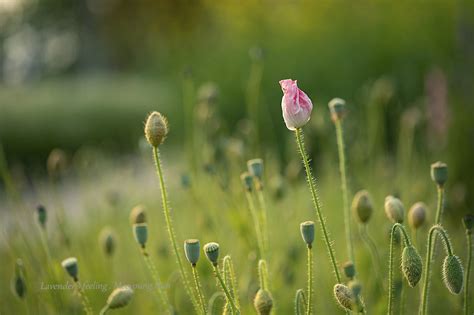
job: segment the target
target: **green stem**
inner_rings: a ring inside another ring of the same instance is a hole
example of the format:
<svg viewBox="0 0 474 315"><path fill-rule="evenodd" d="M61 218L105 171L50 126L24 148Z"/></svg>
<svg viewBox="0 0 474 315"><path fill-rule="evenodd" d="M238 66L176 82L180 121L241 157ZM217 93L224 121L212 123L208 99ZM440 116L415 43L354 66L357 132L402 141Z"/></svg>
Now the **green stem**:
<svg viewBox="0 0 474 315"><path fill-rule="evenodd" d="M390 239L389 262L389 287L388 306L387 315L391 315L393 310L393 255L394 239L396 230L399 229L402 233L404 240L405 246L410 246L411 242L405 229L400 223L395 223L392 227L390 235Z"/></svg>
<svg viewBox="0 0 474 315"><path fill-rule="evenodd" d="M452 255L452 247L449 239L446 232L441 225L434 225L429 231L428 237L426 258L423 289L420 308L420 315L427 314L427 304L429 292L430 279L431 273L431 268L433 247L433 236L436 231L441 236L443 241L448 255Z"/></svg>
<svg viewBox="0 0 474 315"><path fill-rule="evenodd" d="M303 161L306 173L307 181L312 195L312 199L321 228L323 236L324 241L325 241L330 260L337 282L337 283L341 283L341 279L340 274L332 245L328 231L327 231L325 219L322 213L317 192L316 184L310 169L309 161L304 143L303 134L301 128L297 128L295 132L297 144Z"/></svg>
<svg viewBox="0 0 474 315"><path fill-rule="evenodd" d="M306 314L306 301L303 289L299 289L296 291L295 300L295 315L301 315Z"/></svg>
<svg viewBox="0 0 474 315"><path fill-rule="evenodd" d="M106 313L109 309L109 305L108 304L104 306L101 310L99 314L100 315L105 315Z"/></svg>
<svg viewBox="0 0 474 315"><path fill-rule="evenodd" d="M313 293L312 290L313 268L312 255L312 251L310 247L308 245L307 252L307 261L308 277L307 282L308 280L308 289L307 294L308 292L307 311L307 315L313 314L312 313L312 297Z"/></svg>
<svg viewBox="0 0 474 315"><path fill-rule="evenodd" d="M375 271L378 285L381 288L383 288L383 280L381 276L381 263L379 254L375 243L368 233L367 228L367 224L361 224L360 227L360 234L363 241L366 246L369 250L371 255L372 261L375 267Z"/></svg>
<svg viewBox="0 0 474 315"><path fill-rule="evenodd" d="M232 309L233 314L240 314L240 311L235 304L235 303L228 289L223 280L219 270L217 266L213 266L215 274L226 296L227 300L230 304Z"/></svg>
<svg viewBox="0 0 474 315"><path fill-rule="evenodd" d="M205 315L206 315L206 305L204 300L204 296L203 294L201 285L199 279L198 273L196 269L196 266L192 266L192 272L194 280L195 286L196 286L196 290L198 293L200 305L202 309L202 314Z"/></svg>
<svg viewBox="0 0 474 315"><path fill-rule="evenodd" d="M469 288L470 272L472 261L472 233L468 230L466 234L467 238L468 254L466 270L465 288L464 291L464 314L467 315L469 314Z"/></svg>
<svg viewBox="0 0 474 315"><path fill-rule="evenodd" d="M268 274L267 265L265 260L261 259L258 264L258 268L259 284L261 289L268 290Z"/></svg>
<svg viewBox="0 0 474 315"><path fill-rule="evenodd" d="M247 200L251 214L254 225L257 241L257 245L260 258L262 258L263 260L264 248L263 239L261 229L261 227L259 223L257 211L255 205L254 200L251 193L247 190L246 193Z"/></svg>
<svg viewBox="0 0 474 315"><path fill-rule="evenodd" d="M347 186L346 165L345 151L344 142L342 122L339 118L335 123L337 137L337 141L339 160L339 168L341 179L341 188L343 196L343 206L345 229L346 241L347 249L349 260L355 264L355 261L353 247L351 226L350 211L348 201L348 190Z"/></svg>
<svg viewBox="0 0 474 315"><path fill-rule="evenodd" d="M159 178L160 185L161 191L162 203L166 224L169 236L172 246L177 263L179 267L181 278L186 292L188 296L191 300L194 307L196 311L200 308L195 297L191 289L190 282L185 272L183 264L177 245L176 238L172 223L169 206L167 192L164 179L158 147L153 147L153 155L155 163L157 174Z"/></svg>
<svg viewBox="0 0 474 315"><path fill-rule="evenodd" d="M262 184L260 184L260 188L258 189L257 190L257 194L260 206L260 218L261 234L263 246L263 255L265 255L268 247L268 236L267 221L267 217L266 204L263 192Z"/></svg>
<svg viewBox="0 0 474 315"><path fill-rule="evenodd" d="M435 220L435 224L441 224L444 207L444 189L442 186L438 186L437 192L438 196L437 201L437 210Z"/></svg>
<svg viewBox="0 0 474 315"><path fill-rule="evenodd" d="M231 256L228 255L224 257L223 262L223 266L225 281L230 286L232 295L236 304L237 308L240 308L239 296L238 289L237 278L236 278L232 262Z"/></svg>
<svg viewBox="0 0 474 315"><path fill-rule="evenodd" d="M153 280L156 287L156 291L162 302L164 309L166 309L168 314L172 314L173 313L171 309L170 308L170 304L167 297L166 292L163 291L163 289L156 266L155 266L148 253L144 250L143 249L143 254L144 260L151 275Z"/></svg>
<svg viewBox="0 0 474 315"><path fill-rule="evenodd" d="M93 315L93 311L90 305L89 299L88 299L79 282L80 281L75 281L75 283L77 291L78 292L85 311L87 315Z"/></svg>

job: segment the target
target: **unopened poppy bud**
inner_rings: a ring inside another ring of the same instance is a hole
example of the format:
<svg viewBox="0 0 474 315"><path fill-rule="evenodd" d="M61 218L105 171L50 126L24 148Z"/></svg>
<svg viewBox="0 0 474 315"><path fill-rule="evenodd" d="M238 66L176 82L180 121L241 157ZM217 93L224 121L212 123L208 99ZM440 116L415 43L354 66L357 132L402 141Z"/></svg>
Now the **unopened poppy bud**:
<svg viewBox="0 0 474 315"><path fill-rule="evenodd" d="M155 111L149 115L145 124L145 130L144 128L146 138L150 145L154 147L158 147L162 143L163 143L167 135L168 131L168 124L166 118L160 113Z"/></svg>
<svg viewBox="0 0 474 315"><path fill-rule="evenodd" d="M114 309L121 308L129 304L133 296L133 290L128 286L121 286L123 287L116 288L109 296L107 300L107 305L109 309Z"/></svg>
<svg viewBox="0 0 474 315"><path fill-rule="evenodd" d="M388 218L394 223L402 223L404 220L404 211L405 213L404 207L402 203L398 198L391 196L387 196L385 199L385 205L384 203L385 212Z"/></svg>
<svg viewBox="0 0 474 315"><path fill-rule="evenodd" d="M186 255L187 260L191 263L193 267L196 266L200 256L200 244L199 240L195 239L189 239L184 242L185 257Z"/></svg>
<svg viewBox="0 0 474 315"><path fill-rule="evenodd" d="M354 263L352 261L348 261L344 263L343 268L344 273L347 278L351 279L355 277L356 272Z"/></svg>
<svg viewBox="0 0 474 315"><path fill-rule="evenodd" d="M448 255L445 259L443 263L442 272L443 280L445 285L452 294L459 294L463 287L464 272L463 267L460 260L458 256L452 255Z"/></svg>
<svg viewBox="0 0 474 315"><path fill-rule="evenodd" d="M253 187L253 177L247 172L243 172L240 177L243 185L246 190L246 191L251 192Z"/></svg>
<svg viewBox="0 0 474 315"><path fill-rule="evenodd" d="M77 258L73 257L70 257L62 261L61 265L70 276L76 281L78 280L78 263Z"/></svg>
<svg viewBox="0 0 474 315"><path fill-rule="evenodd" d="M130 214L130 221L132 225L135 224L145 223L147 222L146 217L146 211L144 206L140 204L140 205L135 206L132 210Z"/></svg>
<svg viewBox="0 0 474 315"><path fill-rule="evenodd" d="M133 225L133 232L135 239L136 240L138 244L140 244L142 248L146 248L145 247L148 237L148 230L147 223L139 223Z"/></svg>
<svg viewBox="0 0 474 315"><path fill-rule="evenodd" d="M115 250L116 244L116 237L114 232L108 227L104 227L101 231L99 235L99 243L104 253L108 256L112 256Z"/></svg>
<svg viewBox="0 0 474 315"><path fill-rule="evenodd" d="M334 295L339 305L343 308L349 310L351 310L353 306L356 302L356 300L352 292L346 285L342 284L336 284L334 287Z"/></svg>
<svg viewBox="0 0 474 315"><path fill-rule="evenodd" d="M211 243L207 243L204 247L204 251L209 261L215 266L217 266L218 262L219 254L219 244L214 242L209 242Z"/></svg>
<svg viewBox="0 0 474 315"><path fill-rule="evenodd" d="M441 187L442 187L447 180L448 178L448 171L447 164L439 161L434 163L431 166L431 177L434 182Z"/></svg>
<svg viewBox="0 0 474 315"><path fill-rule="evenodd" d="M314 240L315 230L315 225L313 221L307 221L300 224L300 229L301 235L305 243L307 244L308 248L311 248Z"/></svg>
<svg viewBox="0 0 474 315"><path fill-rule="evenodd" d="M411 287L415 287L421 278L422 274L422 260L420 256L415 247L411 246L405 247L402 253L402 271L408 283Z"/></svg>
<svg viewBox="0 0 474 315"><path fill-rule="evenodd" d="M367 223L372 215L373 209L373 205L372 200L367 190L362 190L357 192L354 197L352 203L352 211L355 217L362 223Z"/></svg>
<svg viewBox="0 0 474 315"><path fill-rule="evenodd" d="M259 289L254 299L254 306L258 315L270 315L273 305L273 299L271 293L268 291L263 289Z"/></svg>
<svg viewBox="0 0 474 315"><path fill-rule="evenodd" d="M411 228L413 229L417 229L421 226L422 226L425 221L426 217L426 205L422 202L416 202L410 209L408 213L408 222Z"/></svg>
<svg viewBox="0 0 474 315"><path fill-rule="evenodd" d="M346 101L340 98L334 98L329 102L328 106L330 110L331 115L331 119L335 122L342 119L345 116L346 112Z"/></svg>
<svg viewBox="0 0 474 315"><path fill-rule="evenodd" d="M474 215L470 214L468 214L463 217L463 224L465 228L468 233L472 233L472 231L474 227Z"/></svg>
<svg viewBox="0 0 474 315"><path fill-rule="evenodd" d="M46 227L47 217L47 212L45 207L41 205L38 205L37 208L37 213L38 221L41 227L44 228Z"/></svg>
<svg viewBox="0 0 474 315"><path fill-rule="evenodd" d="M313 105L310 99L303 91L298 88L296 80L286 79L279 82L283 92L282 102L281 102L283 117L286 125L289 130L295 130L304 126L310 119Z"/></svg>
<svg viewBox="0 0 474 315"><path fill-rule="evenodd" d="M264 171L263 160L261 159L252 159L247 162L248 171L251 175L255 177L259 180L262 181L263 177L263 169Z"/></svg>

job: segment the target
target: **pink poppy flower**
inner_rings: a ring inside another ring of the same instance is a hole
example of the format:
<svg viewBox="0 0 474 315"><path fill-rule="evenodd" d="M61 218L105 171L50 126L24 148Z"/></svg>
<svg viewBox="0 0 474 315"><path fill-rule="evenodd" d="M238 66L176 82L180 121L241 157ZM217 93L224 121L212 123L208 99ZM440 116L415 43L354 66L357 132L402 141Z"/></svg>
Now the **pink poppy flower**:
<svg viewBox="0 0 474 315"><path fill-rule="evenodd" d="M282 104L281 102L283 117L286 125L289 130L294 130L303 126L310 120L313 105L310 99L303 91L298 88L296 80L287 79L279 81L281 87L284 94L282 98Z"/></svg>

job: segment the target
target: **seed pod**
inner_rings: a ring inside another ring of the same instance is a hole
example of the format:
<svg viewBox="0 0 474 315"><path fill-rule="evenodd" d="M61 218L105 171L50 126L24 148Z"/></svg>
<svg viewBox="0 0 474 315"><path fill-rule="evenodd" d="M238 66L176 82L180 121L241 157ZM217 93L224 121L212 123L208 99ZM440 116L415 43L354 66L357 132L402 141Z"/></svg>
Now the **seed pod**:
<svg viewBox="0 0 474 315"><path fill-rule="evenodd" d="M47 217L47 213L46 208L42 205L38 205L37 208L37 215L38 221L40 225L43 229L46 228Z"/></svg>
<svg viewBox="0 0 474 315"><path fill-rule="evenodd" d="M247 172L243 172L240 177L243 185L246 190L246 191L251 192L253 187L253 177Z"/></svg>
<svg viewBox="0 0 474 315"><path fill-rule="evenodd" d="M17 297L21 299L25 297L26 295L27 288L26 287L26 282L23 273L23 263L21 259L17 259L15 267L15 273L12 279L11 286L12 291Z"/></svg>
<svg viewBox="0 0 474 315"><path fill-rule="evenodd" d="M346 285L342 284L336 284L334 287L334 295L339 305L343 308L349 310L351 310L356 301L352 292Z"/></svg>
<svg viewBox="0 0 474 315"><path fill-rule="evenodd" d="M422 274L422 260L420 256L415 247L411 246L405 247L402 253L402 271L410 286L415 287L421 278Z"/></svg>
<svg viewBox="0 0 474 315"><path fill-rule="evenodd" d="M385 205L384 203L385 212L388 218L394 223L403 223L404 219L404 211L405 213L404 207L402 203L398 198L391 196L387 196L385 199Z"/></svg>
<svg viewBox="0 0 474 315"><path fill-rule="evenodd" d="M342 119L345 116L346 112L346 101L340 98L334 98L329 102L328 106L330 110L331 115L331 119L335 122Z"/></svg>
<svg viewBox="0 0 474 315"><path fill-rule="evenodd" d="M70 257L62 261L61 265L70 276L76 281L78 280L78 263L77 258L73 257Z"/></svg>
<svg viewBox="0 0 474 315"><path fill-rule="evenodd" d="M130 215L130 222L132 225L135 224L146 223L147 221L146 214L146 210L144 206L140 204L139 204L132 209Z"/></svg>
<svg viewBox="0 0 474 315"><path fill-rule="evenodd" d="M359 282L355 280L351 280L348 285L348 287L351 291L353 296L357 299L360 295L362 290L362 286Z"/></svg>
<svg viewBox="0 0 474 315"><path fill-rule="evenodd" d="M462 291L463 285L464 273L462 265L460 260L458 256L452 255L448 255L445 259L443 263L442 273L443 279L445 285L452 294L458 294Z"/></svg>
<svg viewBox="0 0 474 315"><path fill-rule="evenodd" d="M362 190L357 192L354 197L352 203L352 211L355 217L362 223L367 223L372 215L373 209L373 205L372 200L367 190Z"/></svg>
<svg viewBox="0 0 474 315"><path fill-rule="evenodd" d="M414 229L418 229L425 222L427 209L426 205L422 202L416 202L410 209L408 213L408 222L411 228Z"/></svg>
<svg viewBox="0 0 474 315"><path fill-rule="evenodd" d="M160 113L155 111L150 114L147 119L144 130L146 138L150 145L154 147L158 147L162 143L163 143L167 135L168 131L168 124L166 118Z"/></svg>
<svg viewBox="0 0 474 315"><path fill-rule="evenodd" d="M447 180L448 178L448 171L447 164L439 161L437 162L432 164L431 167L431 177L434 182L441 187L442 187Z"/></svg>
<svg viewBox="0 0 474 315"><path fill-rule="evenodd" d="M184 242L185 257L186 255L187 260L191 263L193 267L196 266L200 256L200 244L199 240L195 239L189 239Z"/></svg>
<svg viewBox="0 0 474 315"><path fill-rule="evenodd" d="M99 235L99 242L100 246L104 252L107 256L112 256L115 250L116 244L116 238L115 234L112 229L108 227L104 227L101 231Z"/></svg>
<svg viewBox="0 0 474 315"><path fill-rule="evenodd" d="M263 169L264 171L263 160L261 159L253 159L248 161L247 162L248 172L253 176L257 178L258 178L258 180L262 181L263 177Z"/></svg>
<svg viewBox="0 0 474 315"><path fill-rule="evenodd" d="M463 217L463 224L467 232L472 233L472 231L474 227L474 215L470 214L468 214Z"/></svg>
<svg viewBox="0 0 474 315"><path fill-rule="evenodd" d="M148 237L148 232L147 223L141 223L137 224L134 224L133 227L133 232L135 239L136 240L138 244L140 244L142 248L146 248L145 247Z"/></svg>
<svg viewBox="0 0 474 315"><path fill-rule="evenodd" d="M209 242L211 243L207 243L204 247L204 251L209 261L215 266L217 266L218 262L219 254L219 244L214 242Z"/></svg>
<svg viewBox="0 0 474 315"><path fill-rule="evenodd" d="M268 291L263 289L259 289L254 299L254 306L258 315L269 315L271 312L273 305L273 299L271 293Z"/></svg>
<svg viewBox="0 0 474 315"><path fill-rule="evenodd" d="M356 272L355 267L352 261L348 261L344 263L343 268L344 273L347 278L351 279L355 277Z"/></svg>
<svg viewBox="0 0 474 315"><path fill-rule="evenodd" d="M107 304L109 309L114 309L121 308L129 304L133 296L133 290L128 286L121 286L123 287L116 288L109 296L107 300Z"/></svg>
<svg viewBox="0 0 474 315"><path fill-rule="evenodd" d="M300 224L300 229L301 235L305 243L307 244L308 248L311 248L314 240L315 230L315 225L313 221L307 221Z"/></svg>

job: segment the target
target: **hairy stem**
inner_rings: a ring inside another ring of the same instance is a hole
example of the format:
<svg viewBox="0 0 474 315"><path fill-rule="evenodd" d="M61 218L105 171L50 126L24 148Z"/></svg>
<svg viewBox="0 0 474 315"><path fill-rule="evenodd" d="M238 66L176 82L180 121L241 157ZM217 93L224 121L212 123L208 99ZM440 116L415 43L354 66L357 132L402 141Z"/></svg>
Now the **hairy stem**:
<svg viewBox="0 0 474 315"><path fill-rule="evenodd" d="M93 315L93 311L91 307L90 302L83 289L79 281L75 281L75 285L78 293L81 299L82 305L83 303L84 310L87 315Z"/></svg>
<svg viewBox="0 0 474 315"><path fill-rule="evenodd" d="M295 300L295 315L301 315L306 314L306 301L303 289L299 289L296 291Z"/></svg>
<svg viewBox="0 0 474 315"><path fill-rule="evenodd" d="M145 263L152 276L152 278L156 287L156 292L160 298L163 305L164 309L166 309L168 314L172 314L173 313L171 309L170 308L170 304L167 297L166 292L163 291L163 289L156 266L155 266L148 253L144 250L143 251L143 255Z"/></svg>
<svg viewBox="0 0 474 315"><path fill-rule="evenodd" d="M313 205L316 211L317 216L321 227L323 238L325 242L330 260L337 282L337 283L341 283L341 279L340 274L332 245L328 231L327 231L325 219L322 213L318 195L315 181L312 175L308 157L304 143L302 128L298 128L295 130L296 140L297 144L304 164L308 185L311 192L312 196Z"/></svg>
<svg viewBox="0 0 474 315"><path fill-rule="evenodd" d="M369 234L367 230L367 224L361 224L360 227L360 235L364 243L369 250L371 255L373 265L375 266L375 272L378 285L381 288L383 288L383 280L381 276L381 264L379 252L378 253L377 247L374 241Z"/></svg>
<svg viewBox="0 0 474 315"><path fill-rule="evenodd" d="M310 247L308 245L307 252L307 260L308 278L307 280L308 284L308 288L307 292L308 296L307 306L307 310L306 314L308 315L312 314L312 301L313 291L312 287L313 271L312 251Z"/></svg>
<svg viewBox="0 0 474 315"><path fill-rule="evenodd" d="M169 206L167 191L165 184L158 147L153 147L153 155L155 163L157 174L159 178L161 193L162 204L167 228L168 233L173 250L179 269L182 281L186 292L188 296L191 300L196 312L199 308L196 298L192 292L190 282L184 269L182 259L177 246L176 238L172 222Z"/></svg>
<svg viewBox="0 0 474 315"><path fill-rule="evenodd" d="M464 293L464 314L467 315L469 314L469 288L470 272L472 261L472 233L468 230L466 234L467 239L468 255L467 259L466 272L465 286Z"/></svg>
<svg viewBox="0 0 474 315"><path fill-rule="evenodd" d="M267 265L265 260L261 259L258 264L258 268L259 284L261 289L268 290L268 276Z"/></svg>
<svg viewBox="0 0 474 315"><path fill-rule="evenodd" d="M202 314L205 315L206 315L207 311L206 310L206 306L203 293L197 270L196 271L196 266L192 266L192 272L194 281L196 288L197 293L198 291L199 302L202 309Z"/></svg>
<svg viewBox="0 0 474 315"><path fill-rule="evenodd" d="M264 251L264 246L262 234L261 226L259 223L258 215L252 195L249 191L246 191L246 196L249 207L254 225L257 241L257 246L260 258L265 258L263 257Z"/></svg>
<svg viewBox="0 0 474 315"><path fill-rule="evenodd" d="M237 307L233 299L229 290L223 280L219 270L217 266L213 266L216 277L218 280L226 296L227 300L230 304L232 309L233 314L237 314L238 315L240 314L240 310Z"/></svg>
<svg viewBox="0 0 474 315"><path fill-rule="evenodd" d="M234 270L232 262L231 256L228 255L224 257L223 262L223 270L226 284L229 286L237 308L240 308L239 297L237 281Z"/></svg>
<svg viewBox="0 0 474 315"><path fill-rule="evenodd" d="M260 220L261 234L263 246L263 254L264 256L268 247L268 238L267 221L267 217L266 204L263 192L263 187L260 183L260 187L261 188L257 189L257 195L260 206Z"/></svg>

